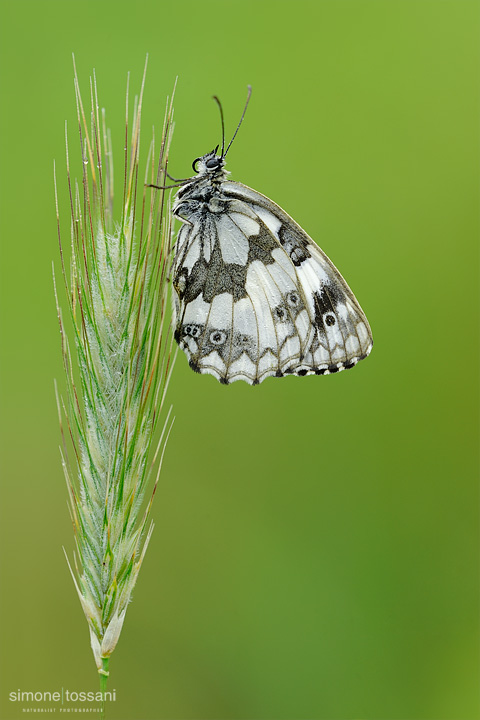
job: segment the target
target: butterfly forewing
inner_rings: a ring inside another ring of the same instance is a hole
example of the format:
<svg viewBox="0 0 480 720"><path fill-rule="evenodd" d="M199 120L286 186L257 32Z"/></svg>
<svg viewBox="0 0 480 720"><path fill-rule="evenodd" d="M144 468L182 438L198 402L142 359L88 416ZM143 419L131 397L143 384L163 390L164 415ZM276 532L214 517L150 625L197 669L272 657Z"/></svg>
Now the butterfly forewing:
<svg viewBox="0 0 480 720"><path fill-rule="evenodd" d="M176 338L195 371L211 374L224 383L242 380L256 385L269 376L327 374L349 368L368 355L372 347L372 337L368 321L346 282L328 258L296 222L271 200L240 183L225 180L226 172L222 171L217 177L195 179L178 193L173 211L186 223L179 232L173 270L173 285L175 290Z"/></svg>

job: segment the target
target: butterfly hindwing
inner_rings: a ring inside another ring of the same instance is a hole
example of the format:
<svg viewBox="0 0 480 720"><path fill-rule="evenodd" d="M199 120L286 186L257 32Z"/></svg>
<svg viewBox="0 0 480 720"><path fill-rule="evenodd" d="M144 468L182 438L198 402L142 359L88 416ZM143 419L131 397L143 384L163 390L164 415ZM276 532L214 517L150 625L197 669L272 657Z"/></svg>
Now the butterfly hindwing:
<svg viewBox="0 0 480 720"><path fill-rule="evenodd" d="M191 367L198 372L212 374L225 384L241 379L255 385L269 376L320 374L335 372L352 366L370 352L372 341L369 325L351 290L328 258L309 237L281 208L264 196L239 183L227 181L202 206L202 212L189 208L181 213L182 203L177 201L178 214L188 220L179 233L173 271L176 296L176 340L189 358Z"/></svg>

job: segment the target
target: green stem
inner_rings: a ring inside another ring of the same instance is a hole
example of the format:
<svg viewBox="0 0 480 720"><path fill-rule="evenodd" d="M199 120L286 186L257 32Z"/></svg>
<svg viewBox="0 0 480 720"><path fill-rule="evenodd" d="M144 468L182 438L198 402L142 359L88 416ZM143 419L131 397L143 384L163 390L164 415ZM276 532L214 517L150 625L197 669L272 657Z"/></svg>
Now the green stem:
<svg viewBox="0 0 480 720"><path fill-rule="evenodd" d="M99 672L100 684L100 689L102 693L101 710L101 714L100 716L101 720L105 720L105 696L109 674L109 657L103 657L102 660L102 668Z"/></svg>

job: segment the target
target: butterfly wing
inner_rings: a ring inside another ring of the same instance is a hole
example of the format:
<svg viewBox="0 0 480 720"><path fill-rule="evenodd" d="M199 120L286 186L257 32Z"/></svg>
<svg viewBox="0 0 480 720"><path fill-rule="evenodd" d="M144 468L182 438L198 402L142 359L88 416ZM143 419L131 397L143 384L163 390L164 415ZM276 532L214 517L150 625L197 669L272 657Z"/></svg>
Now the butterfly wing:
<svg viewBox="0 0 480 720"><path fill-rule="evenodd" d="M222 182L220 194L207 212L190 220L179 232L173 270L176 314L176 340L187 355L191 367L198 372L212 374L224 384L241 379L255 385L269 376L327 374L351 367L370 353L372 338L368 322L355 297L342 277L327 257L291 217L268 198L238 182Z"/></svg>

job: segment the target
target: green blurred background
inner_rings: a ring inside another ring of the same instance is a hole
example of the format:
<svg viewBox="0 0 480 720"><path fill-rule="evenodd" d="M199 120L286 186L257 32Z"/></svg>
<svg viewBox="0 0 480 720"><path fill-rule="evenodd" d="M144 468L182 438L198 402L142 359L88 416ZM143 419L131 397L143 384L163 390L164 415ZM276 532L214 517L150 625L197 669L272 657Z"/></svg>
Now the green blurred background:
<svg viewBox="0 0 480 720"><path fill-rule="evenodd" d="M479 160L479 3L467 0L416 0L132 2L3 2L1 6L2 157L1 161L2 337L1 718L21 718L22 707L7 700L11 690L96 690L97 678L86 625L61 549L74 549L60 460L53 378L63 380L51 275L51 261L58 261L52 170L56 158L62 217L68 219L63 124L68 120L75 167L75 106L71 55L74 51L85 101L93 67L116 149L117 171L122 167L125 78L130 70L132 92L139 89L146 51L150 52L143 115L143 149L153 124L160 130L166 99L178 74L171 172L180 177L190 174L191 161L220 142L218 112L210 96L218 93L224 105L228 136L235 130L250 82L254 93L244 124L228 156L232 176L274 199L314 237L347 278L368 315L376 342L371 357L353 371L329 377L270 379L255 389L240 383L224 388L211 377L194 375L179 355L169 395L177 415L154 508L155 531L111 666L110 685L118 697L107 713L110 720L315 720L361 718L372 720L471 720L479 717L478 515L477 466L478 316L477 271Z"/></svg>

